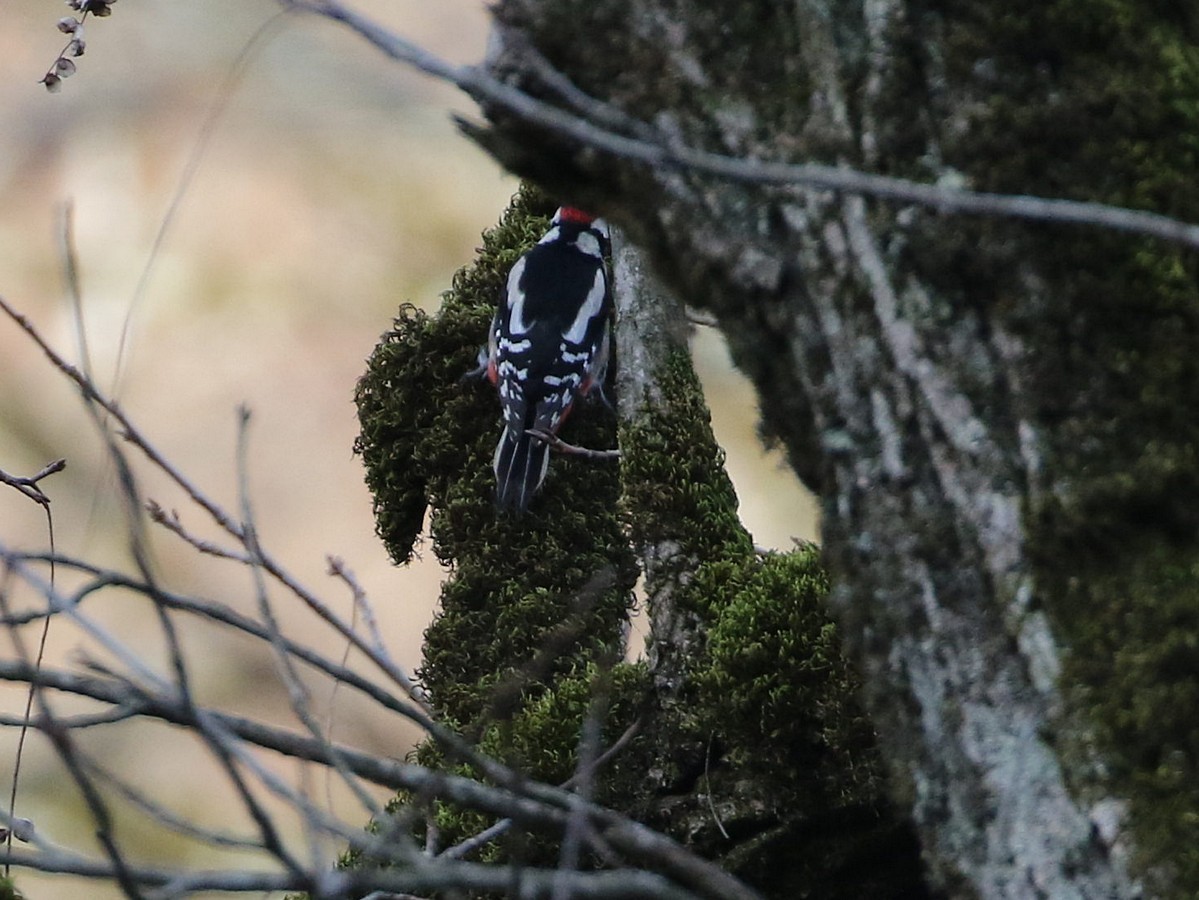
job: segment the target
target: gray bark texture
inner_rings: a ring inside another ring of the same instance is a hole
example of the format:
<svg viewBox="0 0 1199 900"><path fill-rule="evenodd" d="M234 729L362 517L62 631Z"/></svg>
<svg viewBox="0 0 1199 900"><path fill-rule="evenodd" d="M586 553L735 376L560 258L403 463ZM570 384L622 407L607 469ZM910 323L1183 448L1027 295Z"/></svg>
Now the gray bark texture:
<svg viewBox="0 0 1199 900"><path fill-rule="evenodd" d="M955 896L1086 898L1193 895L1198 890L1195 702L1199 700L1197 431L1188 408L1199 393L1199 311L1195 255L1159 242L1082 227L943 216L933 210L797 186L759 184L625 159L490 109L491 125L475 136L505 164L555 193L610 217L647 253L672 293L714 314L760 396L764 435L782 443L797 473L824 501L824 556L834 578L833 609L862 677L897 799L911 810L935 881ZM1199 14L1169 4L867 0L675 4L665 0L502 0L496 9L504 41L489 66L503 78L629 138L770 162L819 162L978 190L1096 200L1199 220L1199 192L1193 182L1199 120ZM547 73L547 64L606 107L583 103Z"/></svg>
<svg viewBox="0 0 1199 900"><path fill-rule="evenodd" d="M612 264L617 320L615 339L624 350L619 361L617 392L618 410L622 422L635 423L650 411L659 412L668 404L654 375L669 365L670 355L686 347L688 326L684 310L677 300L665 293L647 268L642 254L615 228L612 235ZM694 655L692 644L700 640L702 627L693 616L679 609L674 597L679 578L695 570L700 561L677 559L682 552L679 535L638 542L634 549L639 555L647 592L647 607L653 639L647 645L650 668L663 702L678 702L688 657Z"/></svg>

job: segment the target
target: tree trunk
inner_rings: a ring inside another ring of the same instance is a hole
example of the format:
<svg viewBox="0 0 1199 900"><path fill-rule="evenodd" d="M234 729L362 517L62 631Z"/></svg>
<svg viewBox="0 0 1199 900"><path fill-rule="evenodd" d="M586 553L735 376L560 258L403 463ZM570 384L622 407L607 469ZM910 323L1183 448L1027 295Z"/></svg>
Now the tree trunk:
<svg viewBox="0 0 1199 900"><path fill-rule="evenodd" d="M614 380L618 418L598 403L581 402L562 434L596 449L619 439L620 461L560 458L527 516L496 515L490 459L498 435L494 391L458 378L478 350L508 268L549 226L548 198L522 188L496 228L486 233L477 259L457 274L435 317L405 306L372 355L356 394L362 430L357 444L375 500L378 532L398 563L410 558L428 512L433 551L453 572L442 587L440 610L425 634L420 682L438 717L529 778L554 783L582 776L588 752L611 747L610 763L582 782L604 805L668 836L650 842L670 853L623 860L628 890L651 872L705 897L932 900L913 827L886 794L876 739L859 701L859 683L824 608L829 585L813 545L782 553L759 554L737 516L735 497L686 348L685 309L653 281L637 249L617 235L612 259L617 343ZM562 863L568 842L490 821L477 810L401 792L388 810L420 844L455 855L473 852L522 869ZM627 606L638 570L639 562L651 626L647 663L617 661L627 631ZM434 769L453 766L458 749L434 737L417 748L416 759ZM376 864L374 857L354 855L351 865Z"/></svg>
<svg viewBox="0 0 1199 900"><path fill-rule="evenodd" d="M1199 696L1198 425L1189 404L1199 395L1199 305L1195 255L1157 242L1081 228L944 217L928 210L796 187L755 185L613 158L497 113L480 140L511 168L616 220L649 255L673 293L714 313L761 398L765 432L783 442L795 471L824 499L824 556L834 575L833 608L866 684L866 696L900 800L910 808L938 882L957 894L990 897L1132 897L1142 892L1190 897L1199 887L1199 741L1192 722ZM823 162L973 189L1098 200L1199 220L1199 190L1193 180L1199 105L1199 23L1193 11L1125 2L749 2L679 5L653 0L504 0L497 9L505 41L492 70L551 97L528 43L585 91L645 124L624 133L750 159Z"/></svg>

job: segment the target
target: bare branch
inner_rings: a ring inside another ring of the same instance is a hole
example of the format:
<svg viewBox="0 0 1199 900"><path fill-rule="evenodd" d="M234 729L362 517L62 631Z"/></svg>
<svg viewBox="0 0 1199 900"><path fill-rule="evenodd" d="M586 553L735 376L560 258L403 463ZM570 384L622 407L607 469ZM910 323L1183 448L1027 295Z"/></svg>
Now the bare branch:
<svg viewBox="0 0 1199 900"><path fill-rule="evenodd" d="M152 521L162 526L202 553L216 557L227 559L250 565L251 559L246 553L222 547L212 542L204 540L190 533L183 524L177 511L171 509L169 513L154 500L147 500L145 507Z"/></svg>
<svg viewBox="0 0 1199 900"><path fill-rule="evenodd" d="M391 661L364 591L341 560L330 559L330 573L346 584L365 620L365 637L289 574L258 542L245 483L245 428L239 442L242 514L235 518L211 500L166 460L95 382L56 353L29 322L0 299L0 308L18 323L58 369L78 386L99 427L111 420L142 455L180 486L245 552L201 541L154 503L147 506L151 517L196 548L251 568L262 621L254 621L222 605L170 592L153 575L137 521L142 514L134 472L110 440L128 510L137 571L131 576L55 553L26 553L0 546L6 577L19 577L46 599L44 609L18 612L0 606L0 622L18 636L22 624L64 616L117 660L116 667L96 660L89 675L41 669L21 653L18 660L0 659L0 679L35 685L43 713L30 724L47 733L89 804L107 859L93 860L40 841L38 855L7 853L7 863L118 880L129 897L155 888L172 897L198 890L306 890L321 897L358 897L373 890L396 896L459 890L509 890L515 883L523 896L663 897L754 898L754 894L711 863L701 860L671 840L590 801L589 787L594 770L629 740L632 729L609 752L597 757L599 719L589 720L573 782L582 786L579 794L537 783L481 754L460 737L437 724L427 712L283 634L270 604L268 580L280 584L336 629L420 704L423 700L408 677ZM187 729L214 754L257 828L249 839L185 822L78 750L73 731L132 720L161 720ZM187 661L175 631L178 613L194 615L270 643L304 734L204 707L192 695ZM562 871L472 864L448 854L438 857L417 852L409 836L377 809L359 780L482 813L533 831L568 836ZM415 722L445 748L449 759L470 764L485 782L371 755L330 741L313 720L297 665L301 662L352 687L385 708ZM278 872L174 872L142 867L130 861L116 840L107 789L167 826L207 843L256 850L274 857ZM263 763L257 748L337 771L383 828L373 836L315 807L304 790L293 789ZM86 600L108 588L130 590L152 602L168 647L168 664L161 673L90 615ZM324 834L385 863L402 863L397 868L348 874L323 872L316 840ZM303 862L283 841L280 829L258 796L261 787L278 797L306 824L312 861ZM576 863L584 844L605 859L619 853L634 864L614 872L579 872ZM45 692L88 698L106 708L56 719ZM67 567L87 578L68 595L38 574L40 562ZM18 723L0 716L0 725Z"/></svg>
<svg viewBox="0 0 1199 900"><path fill-rule="evenodd" d="M396 790L401 789L502 818L511 818L523 827L559 833L566 827L570 808L578 804L590 824L613 847L641 863L666 871L702 897L754 899L757 895L713 864L695 856L673 841L613 811L600 808L563 790L518 779L524 795L516 793L513 786L494 787L466 778L416 765L377 757L340 745L335 748L351 771L368 781ZM27 682L36 679L41 686L116 705L129 703L131 690L135 699L143 704L146 717L197 729L203 716L207 732L227 734L253 745L288 756L330 765L329 743L227 713L197 708L182 701L175 692L155 693L127 683L51 670L35 671L25 662L0 659L0 679ZM492 761L488 768L514 782L516 776Z"/></svg>
<svg viewBox="0 0 1199 900"><path fill-rule="evenodd" d="M41 660L40 653L36 661L30 656L20 632L10 628L10 637L22 665L35 674L29 681L31 701L35 701L39 709L39 717L36 724L29 721L29 705L22 726L22 733L29 727L34 727L46 734L80 791L95 824L95 835L109 858L114 876L129 897L137 900L141 895L136 882L129 878L127 864L114 834L112 818L107 805L86 769L80 762L70 733L57 723L50 702L41 691L35 689L40 683ZM0 611L7 613L9 608L7 590L0 593ZM7 852L11 855L11 832L6 834Z"/></svg>
<svg viewBox="0 0 1199 900"><path fill-rule="evenodd" d="M944 214L975 215L1090 226L1149 236L1192 247L1199 247L1199 226L1156 213L1090 202L974 191L947 184L930 184L816 163L796 164L737 158L682 146L642 122L634 129L638 135L654 135L654 139L627 136L599 125L586 116L573 114L540 100L492 76L484 68L453 65L334 0L279 0L285 7L309 12L345 24L388 56L439 79L454 84L479 101L491 103L526 120L595 149L655 168L675 168L744 183L795 187L867 196L892 203L922 206ZM599 100L581 101L579 92L570 94L571 104L593 115ZM555 79L558 94L562 96L561 79ZM607 114L600 121L613 122L614 114Z"/></svg>
<svg viewBox="0 0 1199 900"><path fill-rule="evenodd" d="M621 456L619 449L601 450L595 450L567 443L553 433L535 428L526 429L525 433L548 445L553 449L563 453L593 460L602 460L617 459Z"/></svg>
<svg viewBox="0 0 1199 900"><path fill-rule="evenodd" d="M299 677L284 640L270 602L260 562L263 554L258 540L248 488L248 433L249 411L243 406L239 411L237 454L238 483L243 517L241 528L249 555L259 609L276 661L279 673L288 691L292 710L314 739L325 742L330 764L372 817L378 817L382 811L354 776L331 741L327 740L311 712L308 694Z"/></svg>
<svg viewBox="0 0 1199 900"><path fill-rule="evenodd" d="M189 597L151 586L121 573L104 569L69 557L19 553L0 546L0 558L11 565L29 560L47 561L53 558L59 565L92 575L94 580L80 587L74 595L65 598L50 612L11 613L0 618L0 624L14 626L62 613L63 608L76 606L88 595L108 586L123 588L153 597L156 602L230 628L254 638L267 640L269 636L264 626L217 602ZM423 729L428 722L422 711L409 705L374 682L345 667L335 664L318 653L287 638L282 639L288 653L315 669L353 688L384 708L407 718Z"/></svg>
<svg viewBox="0 0 1199 900"><path fill-rule="evenodd" d="M381 651L385 646L377 617L366 593L341 558L334 556L327 556L329 574L342 580L351 590L355 609L359 610L363 617L368 631L376 648Z"/></svg>
<svg viewBox="0 0 1199 900"><path fill-rule="evenodd" d="M48 464L35 475L26 477L12 475L0 469L0 483L6 484L16 489L35 502L43 506L48 506L51 500L41 489L38 483L50 475L62 471L66 466L66 459L58 459Z"/></svg>
<svg viewBox="0 0 1199 900"><path fill-rule="evenodd" d="M131 443L157 468L182 489L195 504L209 514L220 527L240 542L245 542L245 536L234 518L198 488L150 442L124 413L116 402L105 396L94 383L53 349L26 317L18 312L0 295L0 309L28 335L55 367L78 386L85 399L107 412L120 427L126 440ZM349 640L389 677L403 688L413 700L429 711L422 693L410 677L385 653L367 643L310 591L306 589L269 554L263 551L259 561L264 569L339 633Z"/></svg>
<svg viewBox="0 0 1199 900"><path fill-rule="evenodd" d="M423 859L405 868L345 870L327 872L279 873L256 871L216 871L180 872L148 867L130 867L129 874L138 886L171 888L173 894L200 891L255 893L275 891L305 891L316 897L351 899L378 892L385 897L408 896L452 889L494 892L520 897L548 898L558 874L555 870L504 867L456 862L449 865ZM570 872L571 896L580 900L693 900L697 895L672 885L667 879L652 873L629 870L617 872ZM14 852L8 857L13 866L98 879L111 879L114 873L108 864L65 851L37 854Z"/></svg>

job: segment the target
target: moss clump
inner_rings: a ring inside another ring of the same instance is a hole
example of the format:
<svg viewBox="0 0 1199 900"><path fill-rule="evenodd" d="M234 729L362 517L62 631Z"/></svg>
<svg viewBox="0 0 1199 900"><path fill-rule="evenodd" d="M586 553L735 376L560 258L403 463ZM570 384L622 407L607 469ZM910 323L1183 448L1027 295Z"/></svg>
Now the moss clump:
<svg viewBox="0 0 1199 900"><path fill-rule="evenodd" d="M826 585L814 548L761 558L737 518L737 504L694 372L684 351L674 353L656 379L665 402L621 430L621 467L556 458L544 490L530 514L517 519L497 516L492 504L491 453L500 428L491 391L457 380L471 364L509 265L544 230L549 204L525 190L485 242L477 263L459 274L437 317L405 309L372 357L358 393L362 432L359 444L376 500L379 531L397 561L408 560L428 509L435 553L453 571L442 592L440 613L427 630L420 677L441 717L474 740L482 751L546 782L563 782L576 770L580 729L587 715L602 709L603 746L611 745L637 720L639 732L599 773L596 799L660 828L778 897L924 897L915 838L883 800L872 733L855 705L856 681L838 651L836 631L821 612ZM618 662L635 572L629 538L635 546L671 545L675 554L653 577L677 582L673 602L693 630L694 642L657 670ZM421 844L432 821L444 848L491 825L484 816L421 798L400 795L389 808L405 834ZM512 830L477 852L482 860L553 864L559 851L548 838ZM595 406L570 419L566 440L594 447L612 446L616 436L612 414ZM414 750L415 761L466 775L476 775L429 741ZM681 691L663 685L666 670L681 675Z"/></svg>
<svg viewBox="0 0 1199 900"><path fill-rule="evenodd" d="M466 726L491 714L494 685L519 673L566 623L573 629L565 647L531 681L549 682L595 652L611 652L619 645L636 571L615 513L619 478L615 466L555 457L544 489L529 514L516 518L495 513L491 456L500 431L498 404L489 384L462 382L486 336L487 325L511 265L545 230L554 205L533 190L520 192L498 227L486 234L476 262L458 273L435 318L405 307L370 359L356 396L362 430L357 444L375 500L378 531L397 562L409 559L429 508L434 552L454 573L442 590L441 612L428 630L421 678L439 711ZM590 446L612 446L616 436L612 414L597 404L586 404L564 427L564 439Z"/></svg>
<svg viewBox="0 0 1199 900"><path fill-rule="evenodd" d="M704 749L703 767L690 770L696 789L709 806L696 816L706 824L692 839L713 850L727 867L770 896L838 898L871 897L917 898L927 896L915 835L887 799L874 733L859 704L859 681L841 652L839 636L824 607L828 584L815 547L806 545L790 553L743 557L739 564L727 560L699 567L687 589L694 606L709 610L704 651L690 668L694 687L693 714L683 717L679 727ZM777 865L780 854L788 854L788 865Z"/></svg>
<svg viewBox="0 0 1199 900"><path fill-rule="evenodd" d="M598 715L602 721L599 751L613 745L641 714L649 686L645 665L608 662L586 662L556 678L552 684L532 684L527 691L519 691L519 703L510 703L507 714L495 717L480 728L476 736L478 749L489 757L501 759L514 768L549 784L562 784L577 774L580 734L587 716ZM416 841L423 844L429 821L437 827L439 847L446 848L486 830L495 821L475 812L438 802L428 803L402 793L388 807L388 813L404 822ZM486 863L518 860L529 865L552 865L557 858L557 843L552 839L513 830L479 848L475 856ZM480 774L467 765L453 765L436 744L427 741L413 752L414 761L426 766L448 770L460 776L478 778ZM620 807L626 798L612 794L612 784L621 782L611 774L620 771L620 759L603 768L594 780L593 792L599 802ZM354 864L361 864L361 857L354 857Z"/></svg>
<svg viewBox="0 0 1199 900"><path fill-rule="evenodd" d="M374 497L378 531L396 562L410 559L428 510L434 553L453 572L442 588L440 611L427 630L419 679L443 722L453 723L487 753L540 780L557 783L573 772L580 726L594 694L609 697L606 726L620 734L636 714L643 669L613 665L620 654L636 569L616 511L619 480L617 466L555 456L544 487L530 511L519 518L496 513L491 456L500 432L498 403L489 384L462 381L486 339L487 327L511 265L545 232L554 204L531 188L520 191L497 228L486 233L475 263L459 272L435 317L405 306L373 354L356 393L362 432L357 443ZM606 448L615 442L615 417L598 403L584 403L562 430L567 442ZM433 804L443 847L492 824L476 814ZM485 854L548 863L547 847L515 832ZM427 804L402 795L390 809L422 841ZM453 769L440 748L428 741L414 752L418 763Z"/></svg>
<svg viewBox="0 0 1199 900"><path fill-rule="evenodd" d="M464 384L461 377L475 366L478 349L485 344L488 325L511 265L544 231L553 203L531 190L521 190L497 227L486 233L475 262L457 273L437 315L432 317L409 305L402 306L391 330L382 336L355 393L361 430L354 449L363 457L367 483L373 495L378 534L397 563L409 562L423 528L426 510L432 505L438 512L435 524L446 539L434 545L444 563L453 560L455 533L469 534L487 518L495 519L493 510L475 501L491 489L490 457L499 427L495 397L480 385Z"/></svg>
<svg viewBox="0 0 1199 900"><path fill-rule="evenodd" d="M635 748L653 790L646 792L645 778L625 788L636 816L670 833L773 897L927 897L914 833L886 800L873 731L858 705L858 681L841 652L838 635L823 606L828 587L816 547L804 546L791 553L759 556L737 516L737 499L711 431L707 406L685 352L670 353L654 380L661 397L621 431L623 502L635 544L669 549L669 556L647 585L653 617L655 602L669 602L670 614L688 630L682 647L662 649L654 679L665 680L653 697L652 729Z"/></svg>
<svg viewBox="0 0 1199 900"><path fill-rule="evenodd" d="M708 560L738 559L753 552L752 541L738 519L736 494L724 468L724 454L712 436L709 412L687 354L682 349L672 353L655 380L665 402L621 431L623 500L630 537L636 545L645 546L667 541L678 543L683 557Z"/></svg>
<svg viewBox="0 0 1199 900"><path fill-rule="evenodd" d="M709 664L696 680L710 721L724 732L728 762L735 766L754 765L805 773L797 788L806 795L802 807L811 808L811 801L850 797L866 786L866 795L879 788L873 762L873 733L856 701L857 681L841 652L836 626L829 620L823 602L829 586L816 547L810 545L786 554L772 554L744 566L716 584L708 583L712 566L701 570L694 587L696 593L714 595L716 587L727 600L717 612L708 635Z"/></svg>

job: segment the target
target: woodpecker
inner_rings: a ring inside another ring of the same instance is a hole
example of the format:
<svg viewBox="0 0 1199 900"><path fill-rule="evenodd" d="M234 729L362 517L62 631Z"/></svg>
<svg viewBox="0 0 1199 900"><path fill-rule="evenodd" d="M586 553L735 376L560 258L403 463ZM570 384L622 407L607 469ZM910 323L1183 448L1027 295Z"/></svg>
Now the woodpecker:
<svg viewBox="0 0 1199 900"><path fill-rule="evenodd" d="M605 222L571 206L558 208L547 233L512 266L490 329L485 375L498 390L504 426L492 461L497 480L496 507L523 513L546 477L550 446L527 432L531 430L556 435L577 398L602 387L610 349L611 292L605 262L609 240Z"/></svg>

